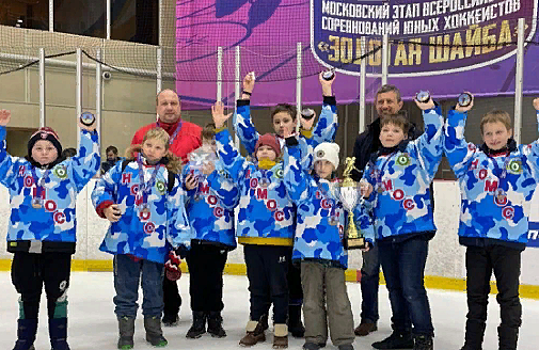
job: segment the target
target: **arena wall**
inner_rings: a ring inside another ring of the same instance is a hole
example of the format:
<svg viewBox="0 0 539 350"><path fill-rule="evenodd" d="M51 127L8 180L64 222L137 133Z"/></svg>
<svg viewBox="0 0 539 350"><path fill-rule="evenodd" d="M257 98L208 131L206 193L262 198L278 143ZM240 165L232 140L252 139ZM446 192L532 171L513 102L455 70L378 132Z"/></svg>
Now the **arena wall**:
<svg viewBox="0 0 539 350"><path fill-rule="evenodd" d="M435 221L438 228L437 234L430 244L425 280L428 287L455 290L465 290L465 277L464 254L465 248L459 245L457 236L459 209L459 194L456 182L451 180L435 180ZM77 207L78 235L77 251L73 258L73 269L87 271L112 271L111 254L99 252L99 246L108 227L109 222L98 217L89 199L95 180L92 180L90 184L84 188L78 198ZM539 249L528 247L522 255L521 293L523 297L539 298L539 276L536 272L539 267ZM1 200L0 205L0 270L9 270L12 254L6 252L6 231L9 214L9 205L8 200ZM245 274L245 267L243 259L243 249L240 245L236 250L230 253L227 262L226 272L233 274ZM359 280L362 261L360 252L353 250L350 254L350 267L347 273L347 278L350 282ZM535 195L532 211L539 214L539 198ZM0 187L0 198L8 199L8 192L4 187ZM536 222L538 214L532 216ZM187 270L184 263L183 269Z"/></svg>

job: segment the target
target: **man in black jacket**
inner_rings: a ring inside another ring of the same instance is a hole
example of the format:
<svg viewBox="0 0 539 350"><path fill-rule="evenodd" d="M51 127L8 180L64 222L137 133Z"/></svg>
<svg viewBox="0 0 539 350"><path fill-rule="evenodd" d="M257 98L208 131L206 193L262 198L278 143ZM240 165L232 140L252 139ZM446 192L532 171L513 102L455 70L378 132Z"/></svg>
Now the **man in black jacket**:
<svg viewBox="0 0 539 350"><path fill-rule="evenodd" d="M386 84L379 89L376 96L376 108L378 117L368 126L366 131L362 132L357 138L354 146L353 155L356 159L355 166L359 171L354 171L352 174L355 181L359 181L363 175L363 171L369 160L372 153L377 152L381 144L379 139L380 131L380 117L384 115L391 115L397 113L402 108L403 104L399 90L394 85ZM420 136L423 132L417 129L415 125L411 122L409 133L410 139L415 139Z"/></svg>
<svg viewBox="0 0 539 350"><path fill-rule="evenodd" d="M379 139L380 133L380 117L384 115L389 115L397 113L403 107L403 102L401 99L400 91L393 85L385 84L377 91L375 104L378 117L368 126L366 131L362 132L357 138L354 147L353 155L355 158L355 167L358 169L352 173L352 177L356 182L362 178L364 169L368 162L372 153L377 152L381 144ZM363 253L363 263L361 271L361 288L362 292L361 321L360 325L354 331L357 336L365 336L372 332L377 330L377 322L379 318L378 307L379 273L380 267L377 245L375 248ZM418 138L422 133L412 124L408 133L412 139Z"/></svg>

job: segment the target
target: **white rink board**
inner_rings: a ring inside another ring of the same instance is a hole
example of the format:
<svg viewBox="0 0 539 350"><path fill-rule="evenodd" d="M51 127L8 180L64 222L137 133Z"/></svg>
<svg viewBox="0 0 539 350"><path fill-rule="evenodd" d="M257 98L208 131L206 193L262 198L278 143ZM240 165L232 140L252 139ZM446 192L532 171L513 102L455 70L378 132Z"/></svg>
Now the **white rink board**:
<svg viewBox="0 0 539 350"><path fill-rule="evenodd" d="M457 235L460 200L457 183L450 180L436 180L434 184L435 192L435 221L438 228L438 232L430 245L426 271L426 275L456 278L461 278L465 277L464 258L464 248L458 244L458 239ZM77 204L78 236L77 252L74 259L88 260L111 259L111 255L100 252L98 248L108 226L108 221L98 217L90 201L89 196L94 187L95 180L92 180L79 195ZM539 275L535 272L539 270L539 249L529 247L523 252L521 284L539 285ZM0 198L5 199L0 201L0 259L10 259L12 255L6 252L6 232L9 210L8 191L1 185L0 190ZM244 264L242 246L229 254L228 263ZM353 251L350 256L350 269L361 269L361 252ZM539 197L535 195L532 204L531 221L539 222Z"/></svg>

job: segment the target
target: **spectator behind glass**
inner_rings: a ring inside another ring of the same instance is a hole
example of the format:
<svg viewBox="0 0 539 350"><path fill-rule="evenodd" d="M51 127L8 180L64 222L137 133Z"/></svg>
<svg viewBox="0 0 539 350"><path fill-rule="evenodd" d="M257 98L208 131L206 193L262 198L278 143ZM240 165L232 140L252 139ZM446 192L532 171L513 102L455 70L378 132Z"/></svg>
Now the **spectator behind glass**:
<svg viewBox="0 0 539 350"><path fill-rule="evenodd" d="M118 151L117 147L110 145L112 146L108 146L106 150L107 160L101 164L101 174L105 174L109 170L119 161L121 161L125 158L119 157L118 156Z"/></svg>

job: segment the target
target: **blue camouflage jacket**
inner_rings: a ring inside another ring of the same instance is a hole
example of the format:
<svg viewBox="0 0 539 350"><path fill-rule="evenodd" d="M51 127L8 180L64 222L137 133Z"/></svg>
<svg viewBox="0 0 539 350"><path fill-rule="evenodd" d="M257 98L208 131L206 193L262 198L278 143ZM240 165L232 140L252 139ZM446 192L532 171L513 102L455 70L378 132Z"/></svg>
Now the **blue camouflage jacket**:
<svg viewBox="0 0 539 350"><path fill-rule="evenodd" d="M382 155L380 151L376 153L366 167L363 177L373 186L374 190L365 203L369 207L373 207L375 233L377 241L382 241L386 239L402 239L406 236L435 231L429 186L435 175L442 158L443 148L443 120L440 107L423 111L425 131L420 137L412 141L407 140L400 143L391 153Z"/></svg>
<svg viewBox="0 0 539 350"><path fill-rule="evenodd" d="M130 161L122 172L122 162L118 163L97 181L92 196L92 201L97 210L105 201L109 204L118 204L123 214L119 221L111 224L99 249L112 254L126 254L158 263L164 264L169 251L184 246L187 250L190 246L191 230L185 208L185 194L181 184L179 176L175 176L175 183L170 194L168 190L168 170L164 165L158 164L159 168L155 181L147 197L150 212L145 213L142 209L141 200L137 195L142 184L139 175L138 161ZM143 165L144 182L149 182L156 166Z"/></svg>
<svg viewBox="0 0 539 350"><path fill-rule="evenodd" d="M465 141L464 135L467 113L460 113L451 109L446 120L444 149L451 167L458 180L461 194L461 208L459 232L460 243L464 245L483 245L491 243L503 244L518 249L524 249L527 242L528 224L528 218L530 211L531 201L537 185L539 165L539 145L537 140L528 145L517 145L511 138L507 148L507 152L498 156L492 156L486 146L479 147L474 144ZM537 116L539 122L539 112Z"/></svg>
<svg viewBox="0 0 539 350"><path fill-rule="evenodd" d="M325 142L333 142L339 125L337 115L336 100L334 96L324 96L322 110L317 123L312 130L302 130L299 139L302 150L302 154L306 155L302 160L304 168L307 169L311 166L313 149L320 143ZM254 154L256 144L260 136L252 122L250 112L250 100L237 100L237 109L233 117L233 123L235 131L240 141L246 149L249 155ZM282 149L284 145L284 139L277 136Z"/></svg>
<svg viewBox="0 0 539 350"><path fill-rule="evenodd" d="M341 202L337 200L331 190L332 186L329 181L309 174L302 169L300 146L285 147L284 164L285 170L284 174L285 184L289 195L297 206L297 222L292 259L297 260L312 259L331 262L333 265L344 268L348 267L348 253L343 247L342 240L346 223L346 213ZM364 208L356 205L354 212L354 222L367 241L374 245L374 232L370 217Z"/></svg>
<svg viewBox="0 0 539 350"><path fill-rule="evenodd" d="M47 252L61 252L74 253L76 241L76 196L99 170L100 160L98 137L97 132L92 133L81 129L80 145L76 156L53 164L48 176L44 181L44 189L41 193L42 203L42 208L34 208L31 203L33 197L37 196L36 180L31 172L34 168L37 178L42 178L46 170L36 167L36 163L27 159L10 156L5 149L5 142L1 142L0 155L0 182L9 190L11 210L7 233L8 251L12 252L23 251L36 253ZM0 126L0 141L4 141L6 136L6 130L5 126Z"/></svg>
<svg viewBox="0 0 539 350"><path fill-rule="evenodd" d="M220 245L224 245L227 249L232 250L236 248L236 243L234 225L234 208L238 205L239 199L239 192L235 184L226 176L221 161L215 161L216 170L207 176L196 171L187 163L183 169L183 178L190 174L198 178L198 187L187 192L187 199L186 208L192 230L192 239L202 241L211 242Z"/></svg>
<svg viewBox="0 0 539 350"><path fill-rule="evenodd" d="M236 234L239 243L246 244L292 246L295 226L295 208L287 194L283 178L283 163L278 163L269 170L261 169L241 156L235 148L228 130L224 129L217 132L215 138L217 142L219 156L227 173L238 188L240 194L238 218Z"/></svg>

